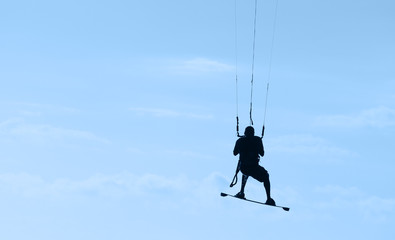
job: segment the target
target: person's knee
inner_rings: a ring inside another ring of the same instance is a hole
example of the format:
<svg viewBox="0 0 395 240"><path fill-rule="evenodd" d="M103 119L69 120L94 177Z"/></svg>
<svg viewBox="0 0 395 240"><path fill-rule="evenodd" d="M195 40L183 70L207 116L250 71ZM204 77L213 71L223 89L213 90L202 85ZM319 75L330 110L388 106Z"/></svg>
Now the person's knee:
<svg viewBox="0 0 395 240"><path fill-rule="evenodd" d="M265 184L270 184L269 175L269 174L266 170L264 174L262 174L262 180L264 181L261 181Z"/></svg>
<svg viewBox="0 0 395 240"><path fill-rule="evenodd" d="M247 182L249 176L244 174L242 176L242 182Z"/></svg>

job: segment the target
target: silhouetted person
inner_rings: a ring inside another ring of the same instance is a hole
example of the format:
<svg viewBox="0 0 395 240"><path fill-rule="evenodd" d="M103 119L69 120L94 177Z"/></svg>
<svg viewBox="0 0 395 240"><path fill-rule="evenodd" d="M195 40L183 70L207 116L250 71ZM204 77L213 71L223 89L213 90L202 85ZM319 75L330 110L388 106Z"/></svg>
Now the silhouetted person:
<svg viewBox="0 0 395 240"><path fill-rule="evenodd" d="M262 141L260 137L254 135L255 133L253 126L248 126L245 130L245 135L239 138L236 142L233 152L235 156L239 153L239 164L240 170L243 174L241 188L240 192L236 194L236 197L245 198L244 189L247 182L249 175L260 182L263 182L266 191L267 199L266 204L275 205L275 201L271 198L270 191L270 186L269 175L266 169L259 165L260 156L264 157L264 149Z"/></svg>

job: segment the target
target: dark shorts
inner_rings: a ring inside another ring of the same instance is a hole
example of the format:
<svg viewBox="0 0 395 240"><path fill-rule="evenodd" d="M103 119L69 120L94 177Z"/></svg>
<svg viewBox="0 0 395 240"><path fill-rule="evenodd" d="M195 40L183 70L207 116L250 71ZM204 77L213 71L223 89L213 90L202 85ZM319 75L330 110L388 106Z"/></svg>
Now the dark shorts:
<svg viewBox="0 0 395 240"><path fill-rule="evenodd" d="M246 175L253 177L255 179L260 182L265 182L269 181L269 175L267 170L263 167L259 165L244 165L242 164L240 169L243 174Z"/></svg>

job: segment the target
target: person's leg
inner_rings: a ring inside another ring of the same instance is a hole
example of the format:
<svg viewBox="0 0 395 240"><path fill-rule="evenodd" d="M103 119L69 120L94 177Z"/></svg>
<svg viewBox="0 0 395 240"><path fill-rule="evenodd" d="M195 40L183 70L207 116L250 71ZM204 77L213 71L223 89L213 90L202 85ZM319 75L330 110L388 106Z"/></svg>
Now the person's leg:
<svg viewBox="0 0 395 240"><path fill-rule="evenodd" d="M263 183L267 197L267 199L266 204L275 205L275 201L271 198L271 186L269 178L269 175L266 169L261 166L259 166L255 169L257 169L257 177L256 179L261 182L263 182Z"/></svg>
<svg viewBox="0 0 395 240"><path fill-rule="evenodd" d="M266 204L272 205L274 206L276 205L274 200L271 197L271 186L269 178L269 175L267 171L263 168L264 170L263 176L264 174L263 184L266 192L267 198Z"/></svg>
<svg viewBox="0 0 395 240"><path fill-rule="evenodd" d="M271 187L269 177L266 177L268 178L264 181L263 185L264 183L265 192L266 190L267 199L271 199L271 193L270 193L271 191Z"/></svg>
<svg viewBox="0 0 395 240"><path fill-rule="evenodd" d="M248 176L243 174L242 177L242 181L241 188L240 192L244 193L245 186L247 182L248 178Z"/></svg>
<svg viewBox="0 0 395 240"><path fill-rule="evenodd" d="M245 198L244 189L245 191L245 186L247 182L248 178L248 176L244 174L242 174L242 180L240 192L236 194L236 197L243 198Z"/></svg>

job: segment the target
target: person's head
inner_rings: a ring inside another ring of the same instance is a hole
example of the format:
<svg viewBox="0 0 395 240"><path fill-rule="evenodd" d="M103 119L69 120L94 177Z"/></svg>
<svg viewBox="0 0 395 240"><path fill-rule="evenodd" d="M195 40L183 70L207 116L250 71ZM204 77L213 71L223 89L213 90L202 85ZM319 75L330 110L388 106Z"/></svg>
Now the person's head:
<svg viewBox="0 0 395 240"><path fill-rule="evenodd" d="M249 137L254 136L255 132L253 127L252 126L248 126L248 128L247 126L244 133L246 137Z"/></svg>

